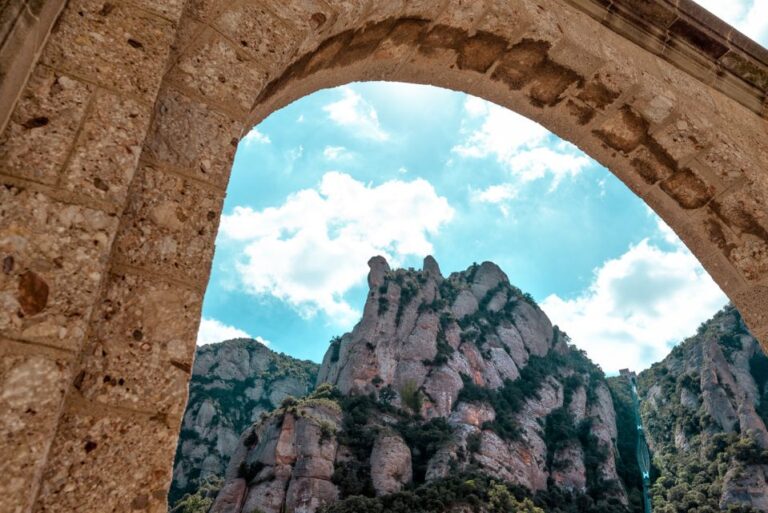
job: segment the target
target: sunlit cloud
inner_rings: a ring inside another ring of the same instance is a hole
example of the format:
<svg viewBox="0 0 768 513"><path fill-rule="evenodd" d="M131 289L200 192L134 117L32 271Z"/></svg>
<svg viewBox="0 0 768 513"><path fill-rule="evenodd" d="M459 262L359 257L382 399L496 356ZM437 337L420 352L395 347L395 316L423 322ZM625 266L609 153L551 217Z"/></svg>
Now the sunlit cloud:
<svg viewBox="0 0 768 513"><path fill-rule="evenodd" d="M252 294L273 296L291 305L304 317L309 318L321 312L341 326L350 327L361 315L344 298L345 293L356 286L364 284L368 269L366 263L373 255L382 255L396 266L409 255L424 256L433 252L431 238L437 236L443 226L453 218L454 211L445 198L439 196L430 183L422 179L410 181L391 180L376 186L368 185L340 172L327 172L316 189L301 190L289 196L282 205L257 211L249 207L235 207L233 214L221 217L221 244L241 244L241 259L235 264L244 290Z"/></svg>
<svg viewBox="0 0 768 513"><path fill-rule="evenodd" d="M469 96L465 102L466 124L471 126L463 142L453 147L452 152L466 158L480 158L493 157L506 168L512 177L523 183L547 177L551 178L551 189L556 188L564 178L576 176L594 162L573 145L557 138L538 123L502 107L478 98Z"/></svg>
<svg viewBox="0 0 768 513"><path fill-rule="evenodd" d="M197 345L203 345L211 343L215 343L227 340L239 338L250 338L268 346L270 342L260 337L253 337L243 330L233 326L227 325L216 319L203 317L201 321L197 338Z"/></svg>
<svg viewBox="0 0 768 513"><path fill-rule="evenodd" d="M271 142L270 138L266 135L261 132L256 128L252 128L241 140L241 144L243 144L246 146L250 146L258 144L270 144Z"/></svg>
<svg viewBox="0 0 768 513"><path fill-rule="evenodd" d="M608 372L614 372L625 367L640 370L665 357L672 345L695 333L697 327L728 301L725 295L667 225L658 219L658 237L673 245L672 250L664 250L647 238L632 246L621 256L608 260L596 269L590 286L573 299L563 299L556 295L550 295L540 304L549 317L571 336L575 344L585 350L591 358Z"/></svg>
<svg viewBox="0 0 768 513"><path fill-rule="evenodd" d="M331 145L325 147L323 151L323 155L327 160L336 161L346 159L352 156L350 153L345 147L341 146L329 146Z"/></svg>
<svg viewBox="0 0 768 513"><path fill-rule="evenodd" d="M504 216L508 218L509 212L509 202L517 197L518 192L514 184L504 183L490 186L484 189L474 189L470 188L470 198L473 202L497 205Z"/></svg>
<svg viewBox="0 0 768 513"><path fill-rule="evenodd" d="M322 107L332 121L341 126L349 129L358 136L380 141L385 141L389 139L389 134L381 127L376 109L349 86L341 87L342 99Z"/></svg>

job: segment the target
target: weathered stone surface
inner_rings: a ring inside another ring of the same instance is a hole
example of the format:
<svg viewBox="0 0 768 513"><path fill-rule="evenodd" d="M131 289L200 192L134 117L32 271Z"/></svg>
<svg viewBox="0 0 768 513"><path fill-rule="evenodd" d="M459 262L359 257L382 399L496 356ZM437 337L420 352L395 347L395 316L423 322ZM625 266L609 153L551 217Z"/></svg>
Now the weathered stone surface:
<svg viewBox="0 0 768 513"><path fill-rule="evenodd" d="M101 270L106 262L108 249L117 226L117 219L100 211L78 206L60 203L43 194L11 186L0 187L0 254L3 263L0 275L0 332L16 339L28 340L71 350L78 350L83 340L88 319L102 279Z"/></svg>
<svg viewBox="0 0 768 513"><path fill-rule="evenodd" d="M111 89L139 97L151 102L159 86L175 32L173 23L127 4L117 3L106 3L95 0L77 0L69 4L61 17L43 53L42 61L53 68L85 77Z"/></svg>
<svg viewBox="0 0 768 513"><path fill-rule="evenodd" d="M59 408L70 379L71 359L63 356L19 354L11 353L12 342L0 338L0 412L0 437L7 448L0 463L0 471L4 476L0 483L0 510L15 513L31 505L30 501L37 486L36 476L42 471L47 449L55 432Z"/></svg>
<svg viewBox="0 0 768 513"><path fill-rule="evenodd" d="M26 88L0 140L0 172L48 184L55 184L72 146L79 126L85 115L86 109L94 87L65 75L46 68L38 68L30 78Z"/></svg>
<svg viewBox="0 0 768 513"><path fill-rule="evenodd" d="M83 122L80 133L67 164L62 171L62 184L66 190L105 201L121 208L125 202L129 185L134 174L145 135L148 128L151 108L134 100L121 98L101 90L94 96L87 118Z"/></svg>
<svg viewBox="0 0 768 513"><path fill-rule="evenodd" d="M109 275L106 294L96 315L105 320L91 340L84 375L79 389L89 399L110 404L122 403L134 409L161 411L173 417L181 417L186 399L188 379L191 372L193 353L187 341L196 337L195 322L202 303L202 295L197 291L154 279L141 278L129 272Z"/></svg>
<svg viewBox="0 0 768 513"><path fill-rule="evenodd" d="M370 458L371 476L377 495L383 495L400 491L404 485L410 482L412 478L411 451L399 435L393 434L382 434L375 441Z"/></svg>
<svg viewBox="0 0 768 513"><path fill-rule="evenodd" d="M242 124L191 99L172 89L163 89L156 105L155 120L150 130L145 146L146 155L156 161L181 169L192 176L222 188L226 187L229 169L243 128Z"/></svg>
<svg viewBox="0 0 768 513"><path fill-rule="evenodd" d="M195 285L202 284L209 273L214 243L213 236L217 229L224 194L203 186L193 180L159 170L151 166L144 166L139 172L137 190L126 210L126 221L115 242L120 262L173 277Z"/></svg>
<svg viewBox="0 0 768 513"><path fill-rule="evenodd" d="M64 510L75 511L117 511L127 508L160 512L166 509L166 481L171 477L168 462L173 456L173 443L179 426L162 416L152 418L106 412L87 412L70 406L64 413L58 428L58 433L51 448L34 512L39 513ZM132 458L126 458L125 454L132 454Z"/></svg>

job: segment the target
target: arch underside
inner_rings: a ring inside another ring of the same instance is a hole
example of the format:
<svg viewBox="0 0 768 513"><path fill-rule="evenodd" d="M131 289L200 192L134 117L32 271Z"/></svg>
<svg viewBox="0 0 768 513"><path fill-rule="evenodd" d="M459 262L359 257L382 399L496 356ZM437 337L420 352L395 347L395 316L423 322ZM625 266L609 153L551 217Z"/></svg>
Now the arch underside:
<svg viewBox="0 0 768 513"><path fill-rule="evenodd" d="M163 510L179 423L183 413L203 295L207 283L221 208L238 139L252 126L285 104L319 89L360 80L388 80L429 84L459 90L493 101L537 121L610 169L670 225L734 302L757 338L768 343L768 123L758 110L723 93L719 87L645 49L562 0L469 2L437 0L377 2L367 1L120 1L70 0L46 45L0 139L0 258L4 258L0 294L6 313L0 313L0 382L6 414L0 424L2 466L9 478L0 484L0 509L11 511Z"/></svg>

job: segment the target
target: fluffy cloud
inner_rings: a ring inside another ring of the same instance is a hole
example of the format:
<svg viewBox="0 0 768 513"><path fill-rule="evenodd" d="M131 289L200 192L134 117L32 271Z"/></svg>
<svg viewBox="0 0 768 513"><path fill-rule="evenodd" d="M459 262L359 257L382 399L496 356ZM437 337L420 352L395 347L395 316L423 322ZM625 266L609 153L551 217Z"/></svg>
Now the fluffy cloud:
<svg viewBox="0 0 768 513"><path fill-rule="evenodd" d="M765 46L768 45L768 0L694 0L699 4L756 41L761 43Z"/></svg>
<svg viewBox="0 0 768 513"><path fill-rule="evenodd" d="M514 185L507 183L490 186L484 189L476 190L470 188L470 199L475 202L498 205L504 217L508 217L509 213L509 208L508 203L512 200L517 197L518 192Z"/></svg>
<svg viewBox="0 0 768 513"><path fill-rule="evenodd" d="M548 296L541 305L550 318L571 336L575 344L582 348L607 372L614 372L624 367L640 370L661 359L668 353L672 345L695 333L697 327L727 302L727 298L693 256L666 225L659 221L659 236L674 247L666 252L646 238L617 258L606 261L596 270L590 287L575 299L564 300L556 295Z"/></svg>
<svg viewBox="0 0 768 513"><path fill-rule="evenodd" d="M585 167L590 165L592 161L574 146L558 139L543 127L527 118L504 108L481 99L469 96L465 103L465 110L468 116L467 123L476 127L468 132L465 142L454 147L452 151L466 158L483 158L491 156L506 167L513 176L522 182L527 182L551 175L553 189L566 177L578 175Z"/></svg>
<svg viewBox="0 0 768 513"><path fill-rule="evenodd" d="M375 108L349 86L341 87L342 99L324 106L323 110L327 113L330 119L339 125L350 129L356 134L363 137L379 141L389 140L389 134L381 128Z"/></svg>
<svg viewBox="0 0 768 513"><path fill-rule="evenodd" d="M366 263L370 257L380 254L396 265L409 255L423 256L432 252L430 240L455 214L445 198L438 196L432 185L422 179L410 181L392 180L374 187L355 180L346 173L327 172L316 189L303 189L289 196L281 206L257 211L247 207L236 207L231 215L223 215L221 226L222 243L243 244L241 260L235 265L245 291L258 295L271 295L290 304L307 318L321 311L341 326L349 326L358 319L359 313L342 298L349 289L363 283L368 271Z"/></svg>
<svg viewBox="0 0 768 513"><path fill-rule="evenodd" d="M253 128L242 138L241 143L247 146L251 146L257 144L270 144L271 142L270 138L266 135L261 132L256 128Z"/></svg>
<svg viewBox="0 0 768 513"><path fill-rule="evenodd" d="M323 156L329 160L336 161L344 159L350 156L350 154L346 148L342 146L326 146L323 151Z"/></svg>
<svg viewBox="0 0 768 513"><path fill-rule="evenodd" d="M198 332L197 345L201 345L219 342L226 340L237 338L252 338L265 345L269 345L270 342L260 337L253 337L246 332L236 327L224 324L215 318L202 318Z"/></svg>

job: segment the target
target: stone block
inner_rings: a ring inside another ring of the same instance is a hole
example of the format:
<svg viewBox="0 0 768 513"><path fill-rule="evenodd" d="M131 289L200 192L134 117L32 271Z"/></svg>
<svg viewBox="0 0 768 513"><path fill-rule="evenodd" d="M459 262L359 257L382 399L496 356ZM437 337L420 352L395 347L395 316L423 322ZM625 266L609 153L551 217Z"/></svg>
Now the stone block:
<svg viewBox="0 0 768 513"><path fill-rule="evenodd" d="M161 93L156 106L155 119L145 144L145 150L150 158L160 163L168 164L202 180L213 184L222 189L226 188L233 159L244 125L222 114L203 104L192 100L172 89L165 89Z"/></svg>
<svg viewBox="0 0 768 513"><path fill-rule="evenodd" d="M37 484L37 477L42 470L48 445L55 432L60 405L69 382L70 363L64 352L58 357L47 354L33 354L34 348L30 346L30 354L11 352L12 342L0 339L0 412L0 440L0 471L4 477L0 481L0 511L12 513L28 510Z"/></svg>
<svg viewBox="0 0 768 513"><path fill-rule="evenodd" d="M301 34L296 32L295 27L285 22L262 5L249 2L228 2L216 21L216 28L236 43L240 45L240 49L247 54L271 77L276 75L278 71L288 64L288 60L295 55L303 38Z"/></svg>
<svg viewBox="0 0 768 513"><path fill-rule="evenodd" d="M226 4L230 2L227 0L187 0L185 8L185 14L200 21L207 23L212 23Z"/></svg>
<svg viewBox="0 0 768 513"><path fill-rule="evenodd" d="M297 53L301 55L316 48L323 39L333 34L333 27L339 19L338 13L324 0L296 0L289 2L273 2L269 7L285 24L292 27L292 33L298 44ZM383 7L387 7L391 4L397 4L397 1L379 3ZM368 14L369 19L375 17L372 12ZM340 2L332 2L335 6Z"/></svg>
<svg viewBox="0 0 768 513"><path fill-rule="evenodd" d="M224 193L205 186L193 180L149 166L144 166L139 171L135 188L124 215L124 221L115 243L115 253L119 262L139 267L163 276L168 276L202 288L207 281Z"/></svg>
<svg viewBox="0 0 768 513"><path fill-rule="evenodd" d="M625 153L629 153L642 143L646 138L648 130L648 123L632 109L628 106L624 106L610 118L605 121L599 129L594 132L597 137L610 147Z"/></svg>
<svg viewBox="0 0 768 513"><path fill-rule="evenodd" d="M475 27L486 11L486 2L474 0L448 0L445 4L441 13L437 16L436 23L449 25L453 27L459 28L465 31L469 31Z"/></svg>
<svg viewBox="0 0 768 513"><path fill-rule="evenodd" d="M751 331L755 333L764 333L768 328L768 286L756 285L733 294L731 298Z"/></svg>
<svg viewBox="0 0 768 513"><path fill-rule="evenodd" d="M178 21L181 16L185 1L186 0L132 0L134 4L156 13L172 21Z"/></svg>
<svg viewBox="0 0 768 513"><path fill-rule="evenodd" d="M126 413L119 414L94 404L87 403L78 407L69 407L63 414L48 459L39 494L33 511L37 513L66 511L93 512L138 510L159 513L167 512L166 497L178 432L178 422L170 422L162 415L148 418L142 415Z"/></svg>
<svg viewBox="0 0 768 513"><path fill-rule="evenodd" d="M114 90L139 96L147 101L152 101L162 78L165 65L175 34L175 25L171 22L125 3L112 3L99 0L72 0L67 6L50 38L41 58L43 62L56 69L82 76Z"/></svg>
<svg viewBox="0 0 768 513"><path fill-rule="evenodd" d="M232 111L241 112L242 117L246 116L259 92L266 82L266 74L261 63L255 62L243 54L242 50L234 48L228 40L211 29L205 29L192 46L185 50L169 74L169 79L199 94L204 98L229 107Z"/></svg>
<svg viewBox="0 0 768 513"><path fill-rule="evenodd" d="M77 194L108 202L121 209L125 201L129 185L134 175L145 136L149 126L151 107L131 99L118 97L104 90L100 90L96 95L67 164L62 173L62 184L65 189Z"/></svg>
<svg viewBox="0 0 768 513"><path fill-rule="evenodd" d="M91 309L96 300L110 248L118 223L117 218L98 210L58 202L41 193L7 185L0 188L0 332L12 338L27 340L77 351L81 346Z"/></svg>
<svg viewBox="0 0 768 513"><path fill-rule="evenodd" d="M181 417L183 410L195 347L196 335L202 303L202 293L157 279L141 277L127 273L116 273L109 276L104 298L95 314L97 324L93 331L85 362L85 374L79 389L86 398L99 402L125 405L134 409L162 411L172 417Z"/></svg>
<svg viewBox="0 0 768 513"><path fill-rule="evenodd" d="M671 157L677 161L681 161L687 159L696 154L709 145L709 140L707 132L711 127L706 126L702 126L686 116L682 116L658 131L654 132L653 136L656 142L661 145Z"/></svg>
<svg viewBox="0 0 768 513"><path fill-rule="evenodd" d="M60 169L66 160L86 111L87 105L94 87L49 69L39 66L31 76L23 93L0 140L0 172L47 184L56 184Z"/></svg>

